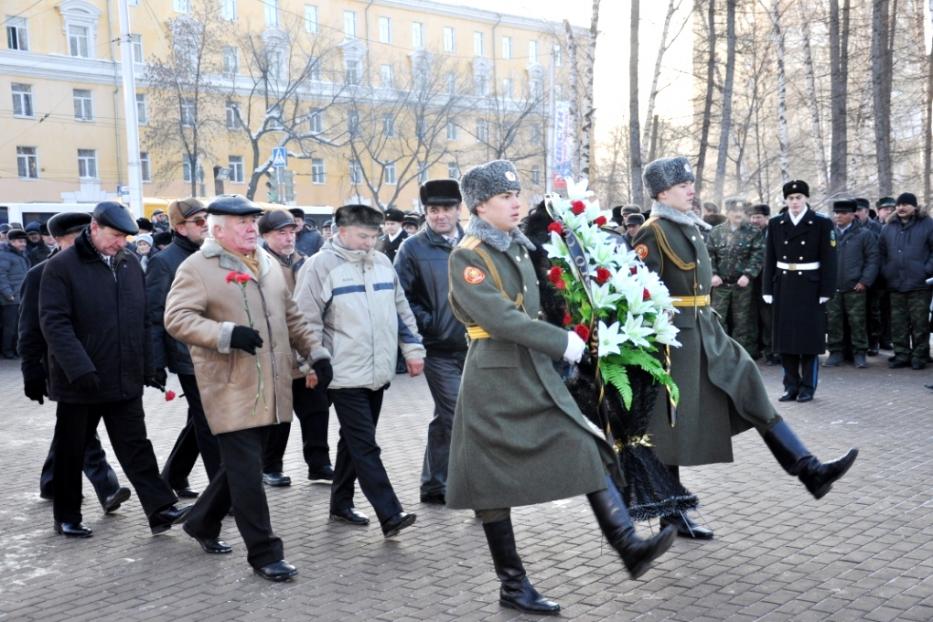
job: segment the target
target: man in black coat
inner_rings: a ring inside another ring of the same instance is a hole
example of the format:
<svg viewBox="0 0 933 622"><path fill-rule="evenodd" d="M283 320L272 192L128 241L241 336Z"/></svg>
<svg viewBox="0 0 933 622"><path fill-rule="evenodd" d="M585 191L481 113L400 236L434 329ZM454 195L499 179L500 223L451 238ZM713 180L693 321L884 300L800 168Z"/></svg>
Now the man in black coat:
<svg viewBox="0 0 933 622"><path fill-rule="evenodd" d="M445 504L447 470L452 424L467 348L464 326L453 316L448 298L448 261L450 253L464 233L457 222L462 198L457 180L428 180L420 189L420 197L425 210L427 226L402 244L395 259L395 266L400 282L416 320L426 351L424 373L435 404L434 416L429 424L421 480L420 498L423 503Z"/></svg>
<svg viewBox="0 0 933 622"><path fill-rule="evenodd" d="M387 255L390 261L394 261L396 254L402 243L410 235L402 228L402 224L405 218L405 214L396 208L389 208L385 210L385 221L383 227L384 233L379 238L377 242L376 250L381 252Z"/></svg>
<svg viewBox="0 0 933 622"><path fill-rule="evenodd" d="M9 232L7 245L0 247L0 330L2 330L2 339L0 339L0 348L3 358L14 359L17 355L17 329L20 301L20 290L30 266L26 250L27 239L25 231L14 229Z"/></svg>
<svg viewBox="0 0 933 622"><path fill-rule="evenodd" d="M48 375L46 356L46 343L39 324L39 287L46 262L42 262L30 269L22 286L19 325L19 344L25 396L41 405L48 394L46 383ZM85 448L83 470L94 488L105 513L111 513L130 497L130 489L120 486L117 475L107 461L99 437L95 434ZM48 229L57 246L56 253L65 250L73 245L75 239L91 220L90 214L77 212L62 212L53 216L48 222ZM40 474L40 497L53 500L54 446L51 445Z"/></svg>
<svg viewBox="0 0 933 622"><path fill-rule="evenodd" d="M78 236L74 245L48 261L40 283L40 324L48 346L49 396L58 403L54 445L55 449L53 510L55 531L65 536L90 537L93 532L81 523L81 471L85 450L102 417L119 461L130 480L145 511L153 534L162 533L186 518L189 508L175 508L176 497L159 475L155 454L146 432L142 402L143 385L147 362L144 276L137 258L125 250L127 236L139 230L125 207L112 201L97 204L89 227Z"/></svg>
<svg viewBox="0 0 933 622"><path fill-rule="evenodd" d="M305 221L305 216L304 211L300 208L291 208L288 210L294 218L295 224L298 228L296 238L295 246L297 251L305 257L309 257L318 252L324 243L323 235Z"/></svg>
<svg viewBox="0 0 933 622"><path fill-rule="evenodd" d="M199 495L189 487L188 478L200 452L209 479L213 479L220 467L221 458L217 441L211 433L204 412L195 376L194 368L187 346L168 335L164 328L163 318L166 298L180 264L200 248L208 232L206 207L196 199L190 198L171 202L169 206L169 218L174 232L172 244L151 257L146 275L146 299L148 322L149 351L151 358L151 376L146 379L146 384L164 390L167 378L166 368L177 375L188 404L187 420L163 466L162 477L180 498L194 498Z"/></svg>
<svg viewBox="0 0 933 622"><path fill-rule="evenodd" d="M826 320L823 306L833 294L836 282L836 243L831 219L813 212L808 206L809 188L805 181L793 180L784 184L783 193L788 211L768 221L762 295L766 303L773 304L773 351L781 355L784 372L784 392L779 401L812 401L818 382L818 355L825 351Z"/></svg>

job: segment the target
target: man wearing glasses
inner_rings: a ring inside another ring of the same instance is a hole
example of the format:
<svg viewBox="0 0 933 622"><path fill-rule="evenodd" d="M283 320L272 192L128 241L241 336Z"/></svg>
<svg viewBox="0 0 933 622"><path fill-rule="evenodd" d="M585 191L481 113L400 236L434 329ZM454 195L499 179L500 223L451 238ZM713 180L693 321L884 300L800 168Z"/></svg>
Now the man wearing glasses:
<svg viewBox="0 0 933 622"><path fill-rule="evenodd" d="M149 323L148 335L153 372L145 381L148 386L164 389L167 379L166 368L177 375L188 404L187 420L163 468L162 476L180 498L194 498L199 495L189 487L188 478L200 452L209 479L213 479L220 466L220 454L216 439L211 433L203 409L192 362L187 345L171 337L165 330L163 319L167 296L181 263L200 248L208 232L206 207L197 199L189 198L172 202L169 206L169 216L174 235L171 244L151 258L146 275L146 294Z"/></svg>

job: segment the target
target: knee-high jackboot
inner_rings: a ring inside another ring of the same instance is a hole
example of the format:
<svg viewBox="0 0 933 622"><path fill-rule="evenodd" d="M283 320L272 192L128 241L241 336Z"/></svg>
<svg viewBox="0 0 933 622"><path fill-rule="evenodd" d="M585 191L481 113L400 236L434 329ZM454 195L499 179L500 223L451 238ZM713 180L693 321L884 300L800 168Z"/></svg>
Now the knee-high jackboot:
<svg viewBox="0 0 933 622"><path fill-rule="evenodd" d="M834 482L841 478L853 464L858 454L858 448L850 449L845 456L832 462L822 463L808 450L786 422L782 420L767 431L761 434L766 444L778 462L788 474L796 476L817 500L829 492Z"/></svg>
<svg viewBox="0 0 933 622"><path fill-rule="evenodd" d="M527 577L521 560L517 552L511 520L507 519L483 524L484 530L497 575L500 581L500 605L506 607L534 614L557 614L561 609L556 602L547 599L537 592Z"/></svg>
<svg viewBox="0 0 933 622"><path fill-rule="evenodd" d="M666 526L656 535L647 539L641 539L636 535L633 523L622 498L613 481L607 475L606 480L607 488L587 495L601 529L607 540L620 555L632 579L640 577L649 567L651 562L669 549L678 532L673 525Z"/></svg>

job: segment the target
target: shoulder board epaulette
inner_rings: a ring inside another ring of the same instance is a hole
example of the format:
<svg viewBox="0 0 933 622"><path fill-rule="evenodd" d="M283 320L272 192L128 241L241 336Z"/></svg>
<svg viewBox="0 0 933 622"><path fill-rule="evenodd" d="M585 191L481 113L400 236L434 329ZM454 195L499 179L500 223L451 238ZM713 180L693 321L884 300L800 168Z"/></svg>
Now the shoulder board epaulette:
<svg viewBox="0 0 933 622"><path fill-rule="evenodd" d="M476 249L482 242L481 238L471 235L467 235L462 238L458 244L458 246L470 250Z"/></svg>

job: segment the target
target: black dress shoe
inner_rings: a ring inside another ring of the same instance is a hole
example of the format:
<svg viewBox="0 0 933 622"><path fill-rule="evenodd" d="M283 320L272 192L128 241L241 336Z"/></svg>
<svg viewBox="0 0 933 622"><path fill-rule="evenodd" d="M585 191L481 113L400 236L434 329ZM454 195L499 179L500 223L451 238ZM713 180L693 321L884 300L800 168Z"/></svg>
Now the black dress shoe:
<svg viewBox="0 0 933 622"><path fill-rule="evenodd" d="M270 487L287 487L291 485L291 480L289 476L285 475L281 472L272 472L268 473L263 473L263 483Z"/></svg>
<svg viewBox="0 0 933 622"><path fill-rule="evenodd" d="M187 525L183 525L182 528L188 535L196 540L204 552L210 554L228 554L232 552L232 547L225 542L216 537L212 538L202 538L194 534L188 529Z"/></svg>
<svg viewBox="0 0 933 622"><path fill-rule="evenodd" d="M329 485L333 483L334 472L331 465L325 465L318 468L309 468L308 473L308 480L314 484L325 484Z"/></svg>
<svg viewBox="0 0 933 622"><path fill-rule="evenodd" d="M933 384L927 384L923 386L928 389L933 390Z"/></svg>
<svg viewBox="0 0 933 622"><path fill-rule="evenodd" d="M922 370L926 368L926 362L924 361L917 360L913 360L911 364L911 368L914 370Z"/></svg>
<svg viewBox="0 0 933 622"><path fill-rule="evenodd" d="M102 505L105 513L109 514L117 510L123 502L127 501L130 497L131 493L129 489L125 487L119 487L114 493L108 496L103 500Z"/></svg>
<svg viewBox="0 0 933 622"><path fill-rule="evenodd" d="M258 568L254 568L254 572L263 578L271 581L278 582L288 581L298 574L298 570L293 566L284 560L278 561Z"/></svg>
<svg viewBox="0 0 933 622"><path fill-rule="evenodd" d="M795 400L799 403L802 403L812 401L814 397L813 393L807 392L800 392Z"/></svg>
<svg viewBox="0 0 933 622"><path fill-rule="evenodd" d="M669 525L674 526L677 530L677 535L684 538L702 540L709 540L713 539L714 535L713 531L694 522L683 511L676 514L660 517L660 525L662 529Z"/></svg>
<svg viewBox="0 0 933 622"><path fill-rule="evenodd" d="M184 486L184 487L176 489L174 491L177 497L184 499L193 499L198 498L199 492L192 489L188 486Z"/></svg>
<svg viewBox="0 0 933 622"><path fill-rule="evenodd" d="M897 369L909 367L911 365L908 360L896 358L889 363L889 369Z"/></svg>
<svg viewBox="0 0 933 622"><path fill-rule="evenodd" d="M410 514L405 512L401 512L382 523L382 530L385 538L396 536L401 530L413 525L416 521L416 514Z"/></svg>
<svg viewBox="0 0 933 622"><path fill-rule="evenodd" d="M173 505L156 513L150 518L150 527L153 535L157 535L169 530L173 525L184 522L193 507L194 506L190 505L180 508Z"/></svg>
<svg viewBox="0 0 933 622"><path fill-rule="evenodd" d="M420 501L425 504L446 505L446 500L444 493L422 493L420 496Z"/></svg>
<svg viewBox="0 0 933 622"><path fill-rule="evenodd" d="M868 348L867 353L868 356L878 356L880 352L878 346L872 346Z"/></svg>
<svg viewBox="0 0 933 622"><path fill-rule="evenodd" d="M92 530L83 525L83 523L77 522L63 522L55 521L54 526L55 532L66 537L85 538L92 537L93 533Z"/></svg>
<svg viewBox="0 0 933 622"><path fill-rule="evenodd" d="M359 512L353 507L348 507L337 510L331 509L329 517L331 521L343 522L358 526L365 526L369 524L369 519L363 514Z"/></svg>
<svg viewBox="0 0 933 622"><path fill-rule="evenodd" d="M798 393L794 391L785 391L783 395L777 401L783 402L796 401L798 397Z"/></svg>

